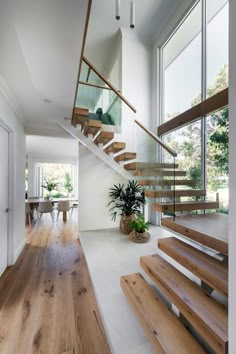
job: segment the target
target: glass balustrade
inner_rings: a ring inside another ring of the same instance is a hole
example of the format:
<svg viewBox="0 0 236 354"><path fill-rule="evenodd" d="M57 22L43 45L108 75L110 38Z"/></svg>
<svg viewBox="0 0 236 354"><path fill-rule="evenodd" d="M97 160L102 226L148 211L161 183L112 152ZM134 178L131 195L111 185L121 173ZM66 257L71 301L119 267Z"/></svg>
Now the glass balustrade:
<svg viewBox="0 0 236 354"><path fill-rule="evenodd" d="M121 112L122 100L111 90L107 88L103 88L79 83L76 100L76 107L83 108L87 108L89 112L87 118L95 120L100 120L103 124L119 126L121 125Z"/></svg>

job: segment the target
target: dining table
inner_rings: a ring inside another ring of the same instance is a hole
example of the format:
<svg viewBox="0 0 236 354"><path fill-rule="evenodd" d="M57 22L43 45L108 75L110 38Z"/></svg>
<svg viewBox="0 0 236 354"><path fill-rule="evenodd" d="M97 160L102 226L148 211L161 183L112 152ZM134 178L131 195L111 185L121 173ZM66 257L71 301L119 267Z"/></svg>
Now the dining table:
<svg viewBox="0 0 236 354"><path fill-rule="evenodd" d="M45 203L49 201L52 202L53 205L59 202L59 201L63 201L78 202L78 198L74 197L76 198L69 197L68 199L67 197L55 198L51 197L53 198L29 198L25 200L25 203L29 204L30 207L32 211L38 207L39 203L45 202ZM66 222L67 220L67 212L65 211L63 211L63 221ZM32 214L33 216L33 213Z"/></svg>

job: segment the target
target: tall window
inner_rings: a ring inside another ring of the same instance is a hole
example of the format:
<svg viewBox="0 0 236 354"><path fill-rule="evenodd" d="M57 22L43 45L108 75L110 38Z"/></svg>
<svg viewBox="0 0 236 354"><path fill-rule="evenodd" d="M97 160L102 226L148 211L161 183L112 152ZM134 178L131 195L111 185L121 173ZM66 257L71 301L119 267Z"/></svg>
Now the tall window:
<svg viewBox="0 0 236 354"><path fill-rule="evenodd" d="M168 120L188 109L196 103L196 99L201 91L201 2L198 2L189 15L169 40L163 49L163 74L164 108L163 116L164 122Z"/></svg>
<svg viewBox="0 0 236 354"><path fill-rule="evenodd" d="M210 97L228 87L228 0L198 0L195 5L173 34L166 42L161 51L162 77L161 101L162 105L162 123L167 121L197 104L203 99ZM228 207L228 107L207 117L202 117L197 121L164 136L164 141L178 153L177 162L181 168L187 171L187 176L197 181L196 187L206 187L210 196L216 193L219 195L220 211L227 212Z"/></svg>
<svg viewBox="0 0 236 354"><path fill-rule="evenodd" d="M207 89L206 96L209 97L213 95L227 87L228 87L228 27L229 23L228 14L229 11L228 0L207 0L206 5L206 15L207 21L206 32L207 38L206 47L207 57L206 55L207 63L206 87Z"/></svg>

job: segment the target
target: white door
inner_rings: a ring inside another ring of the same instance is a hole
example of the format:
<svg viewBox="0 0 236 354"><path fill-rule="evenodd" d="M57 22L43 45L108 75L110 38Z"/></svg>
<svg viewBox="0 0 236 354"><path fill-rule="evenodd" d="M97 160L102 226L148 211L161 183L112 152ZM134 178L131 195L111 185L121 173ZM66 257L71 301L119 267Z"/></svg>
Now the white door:
<svg viewBox="0 0 236 354"><path fill-rule="evenodd" d="M0 124L0 275L3 273L7 266L8 256L8 170L9 148L8 144L9 140L9 134Z"/></svg>

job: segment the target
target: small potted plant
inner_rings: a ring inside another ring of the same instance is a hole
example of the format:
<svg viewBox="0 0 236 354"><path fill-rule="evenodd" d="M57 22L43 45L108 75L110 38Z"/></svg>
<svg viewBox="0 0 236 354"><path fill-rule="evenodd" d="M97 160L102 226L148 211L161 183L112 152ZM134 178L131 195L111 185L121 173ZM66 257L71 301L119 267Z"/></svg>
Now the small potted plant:
<svg viewBox="0 0 236 354"><path fill-rule="evenodd" d="M120 228L121 232L128 235L132 230L130 223L130 221L135 219L135 215L140 215L141 209L146 202L145 197L144 191L145 191L144 187L140 186L137 181L133 180L128 182L128 184L124 184L114 185L114 187L110 189L109 195L110 199L108 206L112 206L109 210L112 216L112 220L116 221L116 216L119 215L121 216L120 223Z"/></svg>
<svg viewBox="0 0 236 354"><path fill-rule="evenodd" d="M55 191L55 189L58 184L59 183L57 183L52 180L46 180L44 185L41 186L46 189L49 193L47 197L47 199L50 199L51 198L51 194L54 189Z"/></svg>
<svg viewBox="0 0 236 354"><path fill-rule="evenodd" d="M147 232L149 228L150 224L149 222L145 222L144 217L144 216L140 214L140 215L136 217L136 219L131 221L130 223L132 228L133 229L129 235L129 239L134 242L139 243L145 243L149 241L150 239L150 234Z"/></svg>

